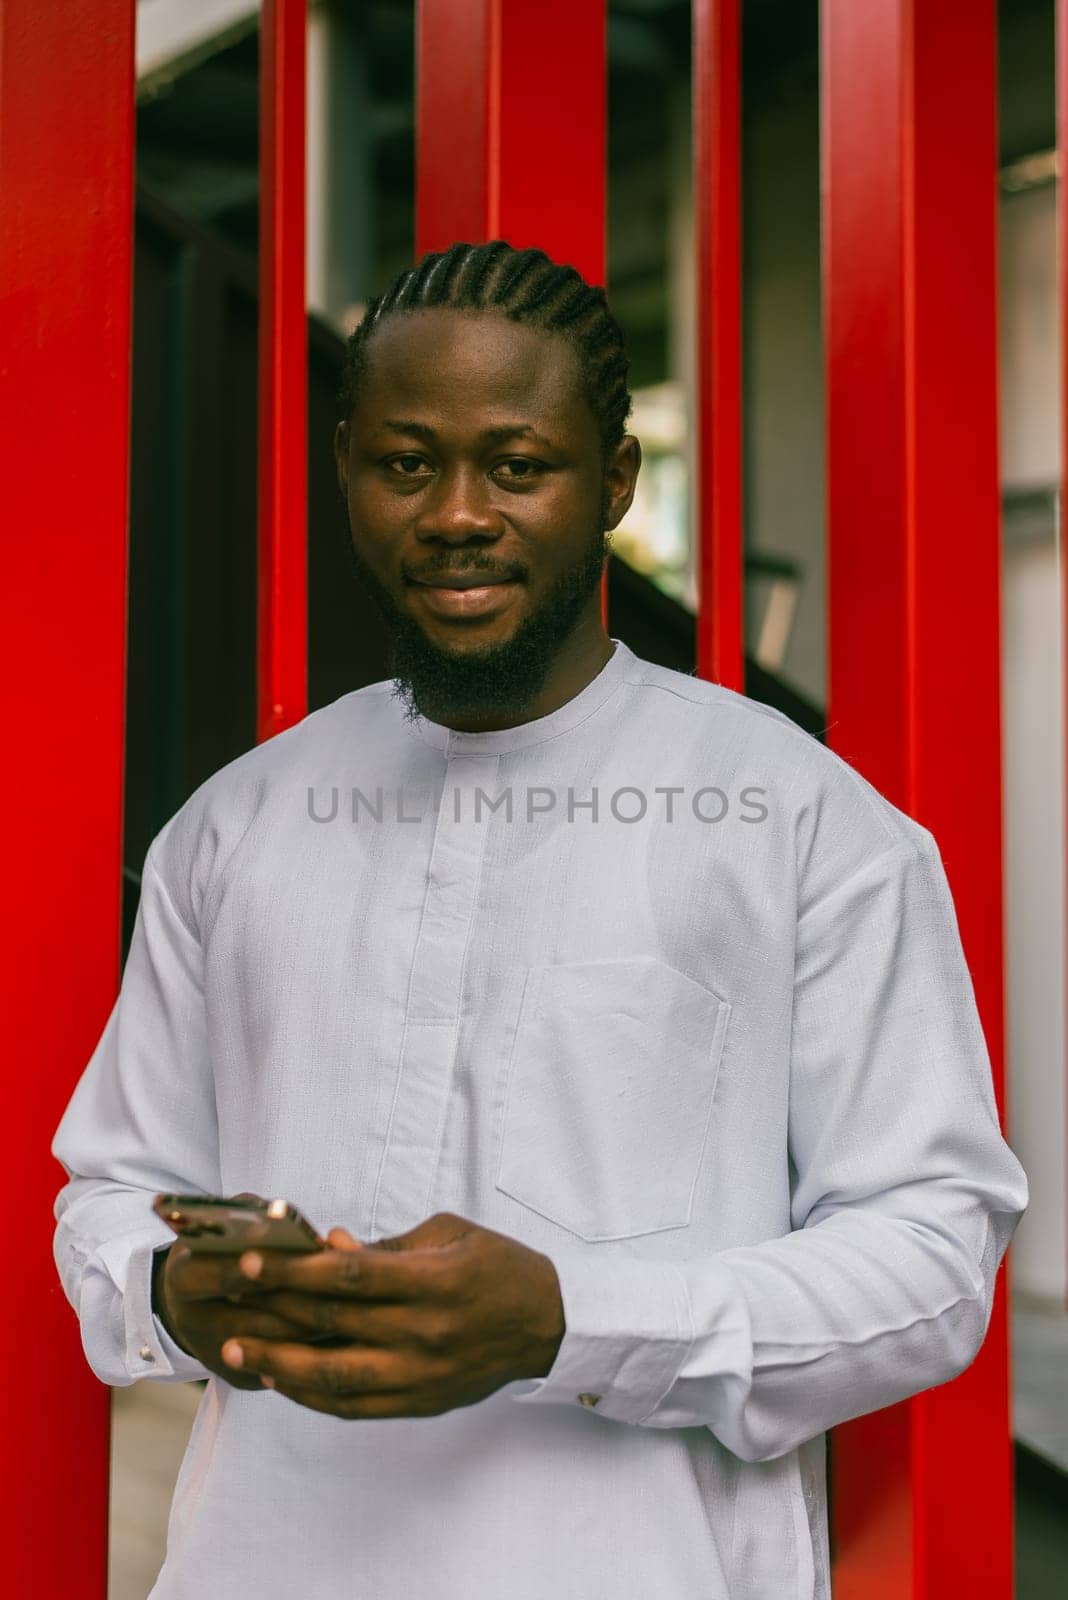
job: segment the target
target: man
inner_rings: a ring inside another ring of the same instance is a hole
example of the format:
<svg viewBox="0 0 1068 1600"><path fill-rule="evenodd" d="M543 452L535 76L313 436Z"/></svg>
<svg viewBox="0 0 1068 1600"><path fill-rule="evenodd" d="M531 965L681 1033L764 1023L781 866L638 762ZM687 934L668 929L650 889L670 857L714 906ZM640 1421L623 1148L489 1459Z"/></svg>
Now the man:
<svg viewBox="0 0 1068 1600"><path fill-rule="evenodd" d="M631 504L641 451L627 432L626 354L602 293L540 253L495 242L428 256L373 305L350 343L335 451L358 570L394 629L394 679L346 695L213 775L152 840L121 994L54 1141L71 1179L58 1197L57 1262L94 1370L106 1383L209 1377L177 1487L156 1600L409 1600L791 1600L828 1594L823 1433L832 1425L956 1376L983 1341L997 1267L1026 1199L1025 1178L998 1130L986 1051L936 840L789 719L734 692L645 662L601 628L599 586L609 536ZM285 1196L329 1234L327 1251L197 1260L149 1210L158 1190Z"/></svg>

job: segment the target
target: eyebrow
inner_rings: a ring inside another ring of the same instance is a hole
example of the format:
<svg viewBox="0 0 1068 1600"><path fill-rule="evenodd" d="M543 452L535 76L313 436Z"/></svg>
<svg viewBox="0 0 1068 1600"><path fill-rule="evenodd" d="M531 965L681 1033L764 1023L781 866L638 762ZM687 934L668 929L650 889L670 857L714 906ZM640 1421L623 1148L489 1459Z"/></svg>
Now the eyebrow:
<svg viewBox="0 0 1068 1600"><path fill-rule="evenodd" d="M550 449L556 448L551 442L528 424L509 423L490 427L484 430L481 437L488 442L494 443L515 437L525 437ZM431 441L437 437L436 431L428 425L409 419L385 419L380 428Z"/></svg>

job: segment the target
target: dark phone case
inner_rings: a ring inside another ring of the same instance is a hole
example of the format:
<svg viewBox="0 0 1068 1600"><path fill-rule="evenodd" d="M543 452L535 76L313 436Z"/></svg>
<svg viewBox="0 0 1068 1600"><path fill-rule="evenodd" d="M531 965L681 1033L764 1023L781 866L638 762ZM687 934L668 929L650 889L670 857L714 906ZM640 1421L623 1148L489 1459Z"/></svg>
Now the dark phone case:
<svg viewBox="0 0 1068 1600"><path fill-rule="evenodd" d="M158 1194L153 1202L153 1209L192 1250L208 1253L237 1254L255 1247L299 1253L307 1253L327 1248L326 1243L296 1208L282 1200L263 1200L240 1197L230 1198L204 1195Z"/></svg>

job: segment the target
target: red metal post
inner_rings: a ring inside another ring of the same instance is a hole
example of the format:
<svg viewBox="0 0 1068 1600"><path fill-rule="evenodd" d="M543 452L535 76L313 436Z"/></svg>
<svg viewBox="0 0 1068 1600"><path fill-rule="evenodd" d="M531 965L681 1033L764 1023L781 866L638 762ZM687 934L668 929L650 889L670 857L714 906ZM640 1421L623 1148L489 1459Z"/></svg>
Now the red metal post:
<svg viewBox="0 0 1068 1600"><path fill-rule="evenodd" d="M0 470L4 572L0 634L7 764L0 797L5 856L4 1048L5 1186L18 1203L17 1267L0 1326L5 1398L0 1544L5 1593L103 1600L106 1582L109 1392L86 1367L77 1322L57 1280L51 1249L53 1200L66 1175L47 1153L57 1122L106 1022L120 983L134 100L134 0L70 0L60 8L29 0L5 0L0 9Z"/></svg>
<svg viewBox="0 0 1068 1600"><path fill-rule="evenodd" d="M256 738L261 742L302 719L307 712L307 331L305 297L305 96L307 0L262 0L260 72L259 407L258 713Z"/></svg>
<svg viewBox="0 0 1068 1600"><path fill-rule="evenodd" d="M696 229L697 431L698 582L697 674L741 692L744 688L741 392L741 213L740 198L741 114L740 85L741 39L739 0L693 0L694 193Z"/></svg>
<svg viewBox="0 0 1068 1600"><path fill-rule="evenodd" d="M1068 503L1068 198L1065 193L1068 182L1068 0L1057 0L1056 23L1056 104L1059 175L1057 228L1060 325L1061 420L1060 567L1062 590L1062 639L1068 641L1068 553L1065 508ZM1067 730L1068 726L1068 642L1063 647L1062 667ZM1065 859L1068 864L1068 816L1066 816ZM1066 790L1068 795L1068 739L1066 739ZM1064 886L1065 901L1068 905L1068 870ZM1065 1129L1065 1147L1068 1151L1068 1125ZM1066 1016L1066 1038L1068 1038L1068 1016ZM1068 985L1066 985L1066 1005L1068 1005Z"/></svg>
<svg viewBox="0 0 1068 1600"><path fill-rule="evenodd" d="M830 727L833 747L896 803L933 831L943 854L994 1070L999 1103L1003 1103L1003 1011L1000 717L1000 532L997 431L995 1L822 0L822 109L829 559ZM835 1432L836 1600L940 1600L949 1595L1011 1596L1013 1579L1012 1488L1005 1284L1002 1274L989 1337L973 1368L955 1382Z"/></svg>
<svg viewBox="0 0 1068 1600"><path fill-rule="evenodd" d="M444 249L460 239L476 243L502 237L517 248L540 247L557 260L572 265L592 284L605 283L606 151L606 67L605 0L418 0L416 48L416 253ZM602 588L602 617L606 619L606 586Z"/></svg>

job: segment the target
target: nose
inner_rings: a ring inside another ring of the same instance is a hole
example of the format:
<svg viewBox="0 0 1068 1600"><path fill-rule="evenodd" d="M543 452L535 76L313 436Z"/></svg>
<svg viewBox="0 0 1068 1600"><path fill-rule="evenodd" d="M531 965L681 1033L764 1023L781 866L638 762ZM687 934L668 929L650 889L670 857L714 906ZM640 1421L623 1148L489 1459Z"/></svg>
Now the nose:
<svg viewBox="0 0 1068 1600"><path fill-rule="evenodd" d="M475 467L459 464L440 471L431 491L425 498L414 528L416 536L423 542L443 541L450 544L461 544L473 538L481 542L497 539L505 529L499 510L493 504L491 488L483 473Z"/></svg>

